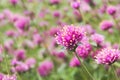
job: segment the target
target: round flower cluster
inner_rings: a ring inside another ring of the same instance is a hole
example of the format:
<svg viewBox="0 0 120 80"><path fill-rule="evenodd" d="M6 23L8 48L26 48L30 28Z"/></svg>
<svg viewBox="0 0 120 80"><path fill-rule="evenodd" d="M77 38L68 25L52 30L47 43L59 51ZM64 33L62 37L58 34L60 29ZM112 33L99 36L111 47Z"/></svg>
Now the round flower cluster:
<svg viewBox="0 0 120 80"><path fill-rule="evenodd" d="M108 14L110 15L114 15L116 12L116 7L114 6L108 6L107 11Z"/></svg>
<svg viewBox="0 0 120 80"><path fill-rule="evenodd" d="M86 44L84 45L80 45L76 48L76 52L78 55L79 56L83 58L86 58L92 49L92 46L90 44Z"/></svg>
<svg viewBox="0 0 120 80"><path fill-rule="evenodd" d="M83 39L84 35L84 33L82 29L83 28L72 26L74 25L67 25L63 27L57 34L56 39L57 43L65 47L70 50L74 50L79 42Z"/></svg>
<svg viewBox="0 0 120 80"><path fill-rule="evenodd" d="M11 75L3 75L2 80L17 80L17 77L15 75L9 76Z"/></svg>
<svg viewBox="0 0 120 80"><path fill-rule="evenodd" d="M120 57L120 51L116 49L106 48L103 49L99 52L98 53L95 57L97 59L95 59L98 64L105 64L109 65L113 63L119 59Z"/></svg>
<svg viewBox="0 0 120 80"><path fill-rule="evenodd" d="M39 67L38 68L38 73L43 77L47 76L49 73L50 75L50 73L53 68L54 67L52 62L50 61L43 61Z"/></svg>
<svg viewBox="0 0 120 80"><path fill-rule="evenodd" d="M105 20L100 23L100 28L103 30L107 30L113 27L114 25L115 24L111 21Z"/></svg>
<svg viewBox="0 0 120 80"><path fill-rule="evenodd" d="M70 62L70 67L79 67L80 65L80 63L78 59L76 58L78 57L73 57Z"/></svg>

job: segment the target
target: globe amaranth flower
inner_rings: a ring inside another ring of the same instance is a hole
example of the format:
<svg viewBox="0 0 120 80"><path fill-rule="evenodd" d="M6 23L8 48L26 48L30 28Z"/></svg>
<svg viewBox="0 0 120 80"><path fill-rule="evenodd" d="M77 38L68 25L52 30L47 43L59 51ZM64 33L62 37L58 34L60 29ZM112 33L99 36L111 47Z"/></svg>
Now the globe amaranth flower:
<svg viewBox="0 0 120 80"><path fill-rule="evenodd" d="M84 32L83 32L82 28L73 26L74 25L65 25L65 27L64 25L62 29L58 31L56 38L57 43L65 47L70 50L74 50L76 47L79 42L80 44L80 42L84 36Z"/></svg>
<svg viewBox="0 0 120 80"><path fill-rule="evenodd" d="M110 15L114 15L116 12L116 7L114 6L108 6L107 9L107 13Z"/></svg>
<svg viewBox="0 0 120 80"><path fill-rule="evenodd" d="M99 64L105 64L109 65L113 63L119 59L120 57L120 51L117 49L105 48L100 51L98 53L95 57L96 58L95 61Z"/></svg>
<svg viewBox="0 0 120 80"><path fill-rule="evenodd" d="M27 29L28 29L30 20L28 19L30 18L23 17L19 18L19 19L15 21L14 25L18 30L22 30L23 31Z"/></svg>
<svg viewBox="0 0 120 80"><path fill-rule="evenodd" d="M25 63L27 64L29 68L33 68L35 66L36 62L35 58L29 58L27 59L26 59Z"/></svg>
<svg viewBox="0 0 120 80"><path fill-rule="evenodd" d="M38 73L43 77L47 76L48 75L49 75L52 70L54 66L52 62L50 61L43 61L38 68Z"/></svg>
<svg viewBox="0 0 120 80"><path fill-rule="evenodd" d="M19 0L9 0L12 5L16 5L17 4Z"/></svg>
<svg viewBox="0 0 120 80"><path fill-rule="evenodd" d="M24 60L26 57L26 53L25 55L26 51L23 49L19 49L15 51L15 57L19 60Z"/></svg>
<svg viewBox="0 0 120 80"><path fill-rule="evenodd" d="M80 65L80 63L78 59L76 58L78 57L73 57L71 60L69 65L71 66L69 67L79 67Z"/></svg>
<svg viewBox="0 0 120 80"><path fill-rule="evenodd" d="M104 40L104 36L100 34L96 33L92 35L91 34L91 39L97 43L95 44L101 45L101 42L102 44Z"/></svg>
<svg viewBox="0 0 120 80"><path fill-rule="evenodd" d="M54 5L56 5L60 3L60 0L50 0L50 3Z"/></svg>
<svg viewBox="0 0 120 80"><path fill-rule="evenodd" d="M16 75L11 75L13 76L8 75L4 75L2 79L3 80L17 80L17 79Z"/></svg>
<svg viewBox="0 0 120 80"><path fill-rule="evenodd" d="M113 27L114 25L115 24L111 21L105 20L100 23L100 28L103 30L107 30Z"/></svg>
<svg viewBox="0 0 120 80"><path fill-rule="evenodd" d="M71 4L72 8L77 9L79 9L80 6L80 2L74 2L72 3Z"/></svg>
<svg viewBox="0 0 120 80"><path fill-rule="evenodd" d="M89 44L83 44L85 45L80 45L76 48L76 52L78 55L79 56L83 58L86 58L92 49L92 46Z"/></svg>

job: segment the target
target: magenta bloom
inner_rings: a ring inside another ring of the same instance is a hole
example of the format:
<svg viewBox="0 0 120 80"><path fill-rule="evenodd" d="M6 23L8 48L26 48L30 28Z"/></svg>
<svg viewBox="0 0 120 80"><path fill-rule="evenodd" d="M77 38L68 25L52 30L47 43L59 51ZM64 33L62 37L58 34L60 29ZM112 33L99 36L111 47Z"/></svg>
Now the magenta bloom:
<svg viewBox="0 0 120 80"><path fill-rule="evenodd" d="M0 80L2 80L2 79L4 75L1 73L0 74Z"/></svg>
<svg viewBox="0 0 120 80"><path fill-rule="evenodd" d="M50 0L50 3L53 4L59 4L60 2L60 0Z"/></svg>
<svg viewBox="0 0 120 80"><path fill-rule="evenodd" d="M57 18L59 18L61 15L59 11L54 11L53 16Z"/></svg>
<svg viewBox="0 0 120 80"><path fill-rule="evenodd" d="M15 71L20 72L24 72L29 70L29 66L26 64L22 62L18 62L16 66L15 67Z"/></svg>
<svg viewBox="0 0 120 80"><path fill-rule="evenodd" d="M38 45L42 42L43 39L42 38L40 34L39 33L35 33L33 36L33 42Z"/></svg>
<svg viewBox="0 0 120 80"><path fill-rule="evenodd" d="M54 66L52 62L50 61L43 61L38 68L38 73L43 77L47 76L48 75L49 75L52 70Z"/></svg>
<svg viewBox="0 0 120 80"><path fill-rule="evenodd" d="M108 64L109 65L113 63L119 59L120 57L120 51L117 49L105 48L100 51L98 53L95 57L96 58L95 61L99 64Z"/></svg>
<svg viewBox="0 0 120 80"><path fill-rule="evenodd" d="M14 24L15 26L18 30L22 30L23 31L27 29L29 25L29 19L24 17L21 17L23 18L18 18L20 19L16 20Z"/></svg>
<svg viewBox="0 0 120 80"><path fill-rule="evenodd" d="M15 51L15 55L18 60L22 60L26 58L25 50L23 49L19 49L21 50L17 50Z"/></svg>
<svg viewBox="0 0 120 80"><path fill-rule="evenodd" d="M28 66L29 68L33 68L35 66L36 62L37 61L33 58L28 58L25 62Z"/></svg>
<svg viewBox="0 0 120 80"><path fill-rule="evenodd" d="M74 2L70 5L75 9L79 9L80 5L80 2Z"/></svg>
<svg viewBox="0 0 120 80"><path fill-rule="evenodd" d="M84 36L84 33L80 27L76 27L72 25L67 25L63 27L57 34L56 39L57 43L65 47L70 50L74 50L75 48L78 44L79 42L80 44L80 42Z"/></svg>
<svg viewBox="0 0 120 80"><path fill-rule="evenodd" d="M70 62L70 67L79 67L80 65L80 64L79 60L75 57L73 57Z"/></svg>
<svg viewBox="0 0 120 80"><path fill-rule="evenodd" d="M107 11L108 14L110 15L114 15L116 12L116 7L112 6L108 6Z"/></svg>
<svg viewBox="0 0 120 80"><path fill-rule="evenodd" d="M83 58L86 58L92 49L92 46L90 44L86 44L84 45L80 45L76 48L76 52L78 55L79 56Z"/></svg>
<svg viewBox="0 0 120 80"><path fill-rule="evenodd" d="M17 4L19 0L10 0L10 3L14 5L16 5Z"/></svg>
<svg viewBox="0 0 120 80"><path fill-rule="evenodd" d="M95 35L94 33L91 37L91 39L97 43L98 45L102 45L101 44L104 40L104 36L100 34L95 33Z"/></svg>
<svg viewBox="0 0 120 80"><path fill-rule="evenodd" d="M115 24L111 21L104 20L104 22L103 20L100 24L100 28L103 30L107 30L113 27L114 25Z"/></svg>
<svg viewBox="0 0 120 80"><path fill-rule="evenodd" d="M17 79L16 75L11 75L13 76L8 75L4 75L2 79L3 80L17 80Z"/></svg>

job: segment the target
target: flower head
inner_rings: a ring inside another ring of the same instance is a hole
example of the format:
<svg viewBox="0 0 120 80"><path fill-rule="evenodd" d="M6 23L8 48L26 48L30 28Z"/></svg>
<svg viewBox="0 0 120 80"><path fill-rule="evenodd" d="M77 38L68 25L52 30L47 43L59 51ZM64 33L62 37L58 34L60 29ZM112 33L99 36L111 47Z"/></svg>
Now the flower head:
<svg viewBox="0 0 120 80"><path fill-rule="evenodd" d="M73 57L70 62L70 67L76 67L80 66L80 62L79 61L76 57Z"/></svg>
<svg viewBox="0 0 120 80"><path fill-rule="evenodd" d="M4 75L2 79L3 80L17 80L17 79L16 75L11 75L13 76L8 75Z"/></svg>
<svg viewBox="0 0 120 80"><path fill-rule="evenodd" d="M104 40L104 36L100 34L94 33L96 34L91 35L91 39L97 43L99 45L101 45L101 42L102 44Z"/></svg>
<svg viewBox="0 0 120 80"><path fill-rule="evenodd" d="M16 5L17 4L19 0L10 0L10 3L14 5Z"/></svg>
<svg viewBox="0 0 120 80"><path fill-rule="evenodd" d="M84 45L80 45L76 48L76 52L78 55L79 56L83 58L86 58L92 49L91 45L90 44L86 44Z"/></svg>
<svg viewBox="0 0 120 80"><path fill-rule="evenodd" d="M72 25L67 25L63 27L57 34L56 39L57 43L65 47L70 50L74 50L77 45L82 39L84 37L84 33L80 27L76 27Z"/></svg>
<svg viewBox="0 0 120 80"><path fill-rule="evenodd" d="M116 7L112 6L109 6L107 9L107 13L110 15L114 15L116 12Z"/></svg>
<svg viewBox="0 0 120 80"><path fill-rule="evenodd" d="M80 5L80 3L78 2L74 2L70 5L75 9L79 9Z"/></svg>
<svg viewBox="0 0 120 80"><path fill-rule="evenodd" d="M107 30L113 27L114 25L115 24L111 21L105 20L100 23L100 28L103 30Z"/></svg>
<svg viewBox="0 0 120 80"><path fill-rule="evenodd" d="M113 63L119 59L120 57L120 51L117 49L105 48L100 51L98 53L95 57L96 58L96 62L99 64L109 64L109 65Z"/></svg>
<svg viewBox="0 0 120 80"><path fill-rule="evenodd" d="M50 61L45 61L43 62L42 62L38 68L38 73L43 77L49 75L47 74L51 74L50 73L53 68L54 67L52 62Z"/></svg>

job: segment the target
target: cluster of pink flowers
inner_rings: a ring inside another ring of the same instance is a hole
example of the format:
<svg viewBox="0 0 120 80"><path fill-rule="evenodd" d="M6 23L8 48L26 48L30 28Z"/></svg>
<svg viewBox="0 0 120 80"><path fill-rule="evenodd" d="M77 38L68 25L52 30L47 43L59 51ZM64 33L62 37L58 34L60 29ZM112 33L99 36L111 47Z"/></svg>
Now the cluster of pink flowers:
<svg viewBox="0 0 120 80"><path fill-rule="evenodd" d="M45 76L49 75L54 67L53 63L50 61L43 61L38 68L38 72L41 76L45 77Z"/></svg>
<svg viewBox="0 0 120 80"><path fill-rule="evenodd" d="M86 58L89 54L92 49L92 46L89 44L83 44L85 45L80 45L76 48L76 52L78 55L79 56L83 58Z"/></svg>
<svg viewBox="0 0 120 80"><path fill-rule="evenodd" d="M0 80L17 80L17 76L15 75L9 75L1 74L0 72Z"/></svg>
<svg viewBox="0 0 120 80"><path fill-rule="evenodd" d="M67 49L74 50L75 48L80 42L84 36L85 32L83 32L82 28L73 26L74 25L67 25L63 26L63 27L57 34L56 39L57 43L67 48Z"/></svg>
<svg viewBox="0 0 120 80"><path fill-rule="evenodd" d="M73 57L70 62L70 67L79 67L80 65L80 64L79 60L75 57Z"/></svg>
<svg viewBox="0 0 120 80"><path fill-rule="evenodd" d="M98 64L105 64L109 65L120 59L120 51L117 49L106 48L104 49L103 49L100 51L98 53L95 57L97 59L95 59Z"/></svg>

